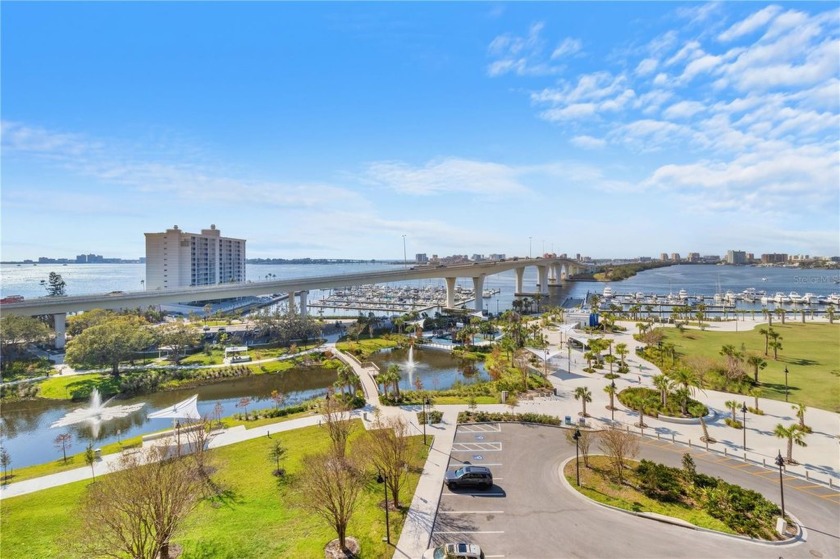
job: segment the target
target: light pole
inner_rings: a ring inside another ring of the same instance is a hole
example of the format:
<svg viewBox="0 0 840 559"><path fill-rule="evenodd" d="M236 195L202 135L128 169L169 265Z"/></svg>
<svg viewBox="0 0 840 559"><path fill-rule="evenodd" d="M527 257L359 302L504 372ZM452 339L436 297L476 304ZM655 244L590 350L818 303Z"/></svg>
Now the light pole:
<svg viewBox="0 0 840 559"><path fill-rule="evenodd" d="M406 242L406 236L404 233L402 236L403 241L404 253L404 268L407 268L407 261Z"/></svg>
<svg viewBox="0 0 840 559"><path fill-rule="evenodd" d="M743 447L745 451L747 450L746 439L746 414L748 410L745 402L743 402L741 410L743 414Z"/></svg>
<svg viewBox="0 0 840 559"><path fill-rule="evenodd" d="M616 384L615 383L613 379L610 384L612 391L610 395L611 397L611 421L614 422L614 413L615 409L613 404L614 400L614 396L616 388Z"/></svg>
<svg viewBox="0 0 840 559"><path fill-rule="evenodd" d="M423 402L423 408L424 418L423 429L424 445L426 445L426 425L428 421L427 408L428 403L429 405L429 399L425 398Z"/></svg>
<svg viewBox="0 0 840 559"><path fill-rule="evenodd" d="M549 350L546 347L544 350L544 376L546 379L548 375L547 372L547 362Z"/></svg>
<svg viewBox="0 0 840 559"><path fill-rule="evenodd" d="M529 259L532 258L532 238L533 237L529 236Z"/></svg>
<svg viewBox="0 0 840 559"><path fill-rule="evenodd" d="M788 402L789 389L788 388L788 377L789 371L787 366L786 365L784 370L785 378L785 401Z"/></svg>
<svg viewBox="0 0 840 559"><path fill-rule="evenodd" d="M778 455L775 460L776 465L779 467L780 491L781 495L781 501L782 519L784 519L785 515L784 495L783 484L783 467L785 462L779 449Z"/></svg>
<svg viewBox="0 0 840 559"><path fill-rule="evenodd" d="M386 533L386 537L385 539L388 544L390 544L390 535L389 512L389 506L387 480L387 475L382 471L380 471L377 481L383 483L385 502Z"/></svg>
<svg viewBox="0 0 840 559"><path fill-rule="evenodd" d="M578 487L580 487L579 464L579 440L581 436L581 433L577 427L576 428L573 436L576 446L576 482Z"/></svg>

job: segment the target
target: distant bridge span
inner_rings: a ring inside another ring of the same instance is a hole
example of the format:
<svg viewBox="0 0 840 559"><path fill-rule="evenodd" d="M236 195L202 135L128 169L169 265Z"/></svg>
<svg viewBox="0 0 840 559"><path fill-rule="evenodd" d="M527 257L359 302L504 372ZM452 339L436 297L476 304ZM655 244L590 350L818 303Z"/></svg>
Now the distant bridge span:
<svg viewBox="0 0 840 559"><path fill-rule="evenodd" d="M56 348L63 348L65 341L65 319L67 313L97 309L118 309L154 306L162 304L190 301L201 301L281 293L289 293L290 311L294 311L294 294L300 294L300 313L306 313L306 295L310 289L328 289L367 284L391 283L422 279L445 279L448 307L454 307L456 279L461 278L472 278L476 295L475 310L482 310L482 296L484 277L512 270L516 272L516 293L523 293L523 279L525 267L537 266L540 293L547 294L551 276L555 282L567 276L573 275L587 267L574 260L550 258L519 258L457 265L419 266L389 270L276 280L161 290L59 297L45 297L2 305L2 314L31 316L40 315L54 315L56 327Z"/></svg>

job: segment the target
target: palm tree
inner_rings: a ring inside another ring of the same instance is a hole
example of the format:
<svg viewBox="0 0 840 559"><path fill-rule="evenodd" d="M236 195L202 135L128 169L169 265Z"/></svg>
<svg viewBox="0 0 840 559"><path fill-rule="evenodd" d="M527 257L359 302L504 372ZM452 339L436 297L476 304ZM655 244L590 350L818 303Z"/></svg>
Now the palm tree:
<svg viewBox="0 0 840 559"><path fill-rule="evenodd" d="M588 417L586 410L586 404L592 402L592 395L590 391L587 387L577 387L574 392L574 398L577 400L581 400L582 404L582 413L583 417Z"/></svg>
<svg viewBox="0 0 840 559"><path fill-rule="evenodd" d="M762 390L758 387L754 387L749 390L749 395L754 397L755 401L755 409L758 413L761 411L759 407L759 398L762 394Z"/></svg>
<svg viewBox="0 0 840 559"><path fill-rule="evenodd" d="M826 310L826 314L828 318L829 318L830 324L833 324L836 309L835 309L834 305L829 305Z"/></svg>
<svg viewBox="0 0 840 559"><path fill-rule="evenodd" d="M761 336L762 334L765 338L765 351L764 355L766 356L768 355L769 339L769 335L772 330L772 328L760 328L758 331Z"/></svg>
<svg viewBox="0 0 840 559"><path fill-rule="evenodd" d="M761 356L753 354L747 358L747 364L754 368L754 379L756 384L760 383L759 382L759 370L767 367L767 363Z"/></svg>
<svg viewBox="0 0 840 559"><path fill-rule="evenodd" d="M733 423L737 421L736 416L736 412L738 404L735 400L730 400L725 402L725 406L731 411L731 419Z"/></svg>
<svg viewBox="0 0 840 559"><path fill-rule="evenodd" d="M783 325L785 324L785 320L786 310L780 307L775 309L775 313L779 316L781 320L781 324Z"/></svg>
<svg viewBox="0 0 840 559"><path fill-rule="evenodd" d="M805 413L807 409L806 405L801 403L792 406L792 409L796 411L796 415L799 419L799 426L802 431L807 433L811 430L805 423Z"/></svg>
<svg viewBox="0 0 840 559"><path fill-rule="evenodd" d="M610 354L604 357L604 361L608 363L609 365L609 372L611 376L613 373L613 364L614 364L616 360L615 356L614 356Z"/></svg>
<svg viewBox="0 0 840 559"><path fill-rule="evenodd" d="M775 332L770 336L774 339L770 342L770 346L774 351L774 360L778 360L778 351L784 348L783 347L781 341L783 339L782 336Z"/></svg>
<svg viewBox="0 0 840 559"><path fill-rule="evenodd" d="M338 379L335 383L338 385L342 395L346 394L344 390L352 384L351 378L353 374L352 370L350 366L346 364L341 364L337 369L337 375Z"/></svg>
<svg viewBox="0 0 840 559"><path fill-rule="evenodd" d="M699 380L696 374L692 371L684 367L681 367L671 372L671 378L673 382L681 386L680 393L675 395L680 403L681 407L681 411L683 415L688 415L687 407L688 401L694 392L694 387L699 387Z"/></svg>
<svg viewBox="0 0 840 559"><path fill-rule="evenodd" d="M394 394L396 399L400 399L399 383L401 379L401 370L399 366L395 364L390 364L386 370L384 378L380 378L380 382L385 383L389 383L392 385Z"/></svg>
<svg viewBox="0 0 840 559"><path fill-rule="evenodd" d="M620 357L622 366L626 366L625 358L628 353L628 347L626 343L617 343L616 346L616 352Z"/></svg>
<svg viewBox="0 0 840 559"><path fill-rule="evenodd" d="M612 382L604 388L604 392L608 393L610 400L609 409L612 410L614 409L614 397L617 392L617 388Z"/></svg>
<svg viewBox="0 0 840 559"><path fill-rule="evenodd" d="M786 462L790 463L794 463L792 455L793 444L804 447L808 445L804 441L805 433L803 432L798 424L793 424L788 427L778 423L773 433L779 438L787 438L787 455Z"/></svg>
<svg viewBox="0 0 840 559"><path fill-rule="evenodd" d="M734 345L728 344L723 345L719 353L722 355L727 357L727 371L730 376L734 376L736 372L737 372L743 356L741 352L737 351Z"/></svg>
<svg viewBox="0 0 840 559"><path fill-rule="evenodd" d="M653 383L656 388L660 391L660 399L663 410L667 405L667 400L668 394L672 386L672 382L670 378L664 374L660 374L653 377Z"/></svg>

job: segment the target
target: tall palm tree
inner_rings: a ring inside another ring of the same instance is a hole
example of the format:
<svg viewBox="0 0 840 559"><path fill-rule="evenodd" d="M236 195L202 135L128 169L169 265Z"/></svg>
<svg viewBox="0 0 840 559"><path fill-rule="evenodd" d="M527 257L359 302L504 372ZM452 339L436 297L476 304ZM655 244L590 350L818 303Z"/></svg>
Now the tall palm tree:
<svg viewBox="0 0 840 559"><path fill-rule="evenodd" d="M622 367L626 365L625 358L628 353L628 347L626 343L617 343L616 346L616 352L620 357Z"/></svg>
<svg viewBox="0 0 840 559"><path fill-rule="evenodd" d="M768 355L769 343L769 335L771 330L772 332L772 328L760 328L758 331L761 336L762 334L765 338L765 346L764 355L766 356Z"/></svg>
<svg viewBox="0 0 840 559"><path fill-rule="evenodd" d="M581 400L582 404L582 413L583 417L588 417L586 410L586 404L592 402L592 395L590 391L587 387L577 387L574 392L574 398L577 400Z"/></svg>
<svg viewBox="0 0 840 559"><path fill-rule="evenodd" d="M604 392L608 393L610 398L610 402L609 409L614 409L614 397L617 392L617 388L612 382L604 387Z"/></svg>
<svg viewBox="0 0 840 559"><path fill-rule="evenodd" d="M655 387L659 390L660 394L660 399L663 410L667 405L667 400L668 394L672 386L672 382L669 377L663 374L660 374L653 377L653 383Z"/></svg>
<svg viewBox="0 0 840 559"><path fill-rule="evenodd" d="M351 385L351 376L354 374L350 366L346 364L341 364L337 369L337 376L338 378L336 382L339 386L342 395L346 394L345 393L345 389Z"/></svg>
<svg viewBox="0 0 840 559"><path fill-rule="evenodd" d="M754 371L754 379L756 384L760 383L759 382L759 370L767 367L767 363L761 356L753 354L747 358L747 364L753 367Z"/></svg>
<svg viewBox="0 0 840 559"><path fill-rule="evenodd" d="M770 346L774 351L774 360L778 360L778 351L784 348L783 347L781 341L783 339L782 336L774 332L775 336L770 336L774 339L770 342Z"/></svg>
<svg viewBox="0 0 840 559"><path fill-rule="evenodd" d="M762 393L762 389L757 387L749 389L749 395L754 397L755 403L755 411L761 411L759 407L759 398Z"/></svg>
<svg viewBox="0 0 840 559"><path fill-rule="evenodd" d="M796 415L799 419L799 426L803 432L808 432L809 430L808 426L805 423L805 415L807 408L803 403L792 405L792 409L796 411Z"/></svg>
<svg viewBox="0 0 840 559"><path fill-rule="evenodd" d="M834 324L833 323L835 316L836 309L835 309L834 305L829 305L826 310L826 314L829 319L830 324Z"/></svg>
<svg viewBox="0 0 840 559"><path fill-rule="evenodd" d="M399 399L400 397L399 383L401 379L401 370L399 366L395 364L390 364L386 371L387 379L391 384L393 388L396 399Z"/></svg>
<svg viewBox="0 0 840 559"><path fill-rule="evenodd" d="M808 445L804 441L805 433L803 432L798 424L793 424L787 427L778 423L773 433L779 438L783 438L787 439L787 455L786 462L790 463L794 463L792 455L793 444L804 447Z"/></svg>
<svg viewBox="0 0 840 559"><path fill-rule="evenodd" d="M731 411L731 418L732 422L736 422L737 421L736 416L736 412L738 404L735 400L730 400L725 402L726 407Z"/></svg>

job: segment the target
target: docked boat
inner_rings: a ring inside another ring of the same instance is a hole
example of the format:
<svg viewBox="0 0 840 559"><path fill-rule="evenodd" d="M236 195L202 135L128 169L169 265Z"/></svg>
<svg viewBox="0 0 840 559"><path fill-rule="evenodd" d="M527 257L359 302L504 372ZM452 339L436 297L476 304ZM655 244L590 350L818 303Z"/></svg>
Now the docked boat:
<svg viewBox="0 0 840 559"><path fill-rule="evenodd" d="M773 301L777 304L786 304L790 303L790 297L781 292L776 292L774 296L773 297Z"/></svg>
<svg viewBox="0 0 840 559"><path fill-rule="evenodd" d="M790 300L791 303L796 304L802 302L802 297L798 292L792 291L791 291L788 296Z"/></svg>
<svg viewBox="0 0 840 559"><path fill-rule="evenodd" d="M738 298L738 296L732 291L727 291L725 294L724 298L726 303L731 304L735 304Z"/></svg>
<svg viewBox="0 0 840 559"><path fill-rule="evenodd" d="M604 299L609 299L613 297L614 293L611 287L610 286L606 286L603 291L602 295Z"/></svg>
<svg viewBox="0 0 840 559"><path fill-rule="evenodd" d="M801 299L801 304L814 305L819 303L819 298L815 293L806 292Z"/></svg>
<svg viewBox="0 0 840 559"><path fill-rule="evenodd" d="M681 289L678 293L678 297L681 301L685 301L688 297L689 296L688 292L684 289Z"/></svg>

